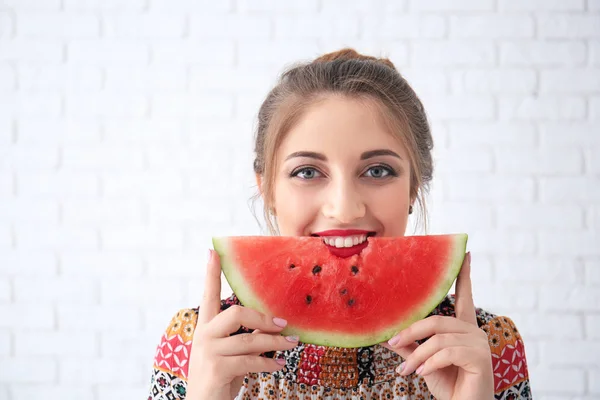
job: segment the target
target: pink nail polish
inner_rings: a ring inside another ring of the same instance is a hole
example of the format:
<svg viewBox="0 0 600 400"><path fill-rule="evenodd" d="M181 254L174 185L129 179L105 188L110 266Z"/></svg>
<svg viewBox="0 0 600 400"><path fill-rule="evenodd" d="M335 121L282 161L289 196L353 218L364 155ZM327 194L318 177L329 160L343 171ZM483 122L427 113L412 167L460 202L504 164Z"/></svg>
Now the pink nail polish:
<svg viewBox="0 0 600 400"><path fill-rule="evenodd" d="M420 374L423 370L424 366L422 365L418 367L416 371L417 374Z"/></svg>
<svg viewBox="0 0 600 400"><path fill-rule="evenodd" d="M396 369L396 371L399 375L402 372L405 366L405 362L402 362Z"/></svg>
<svg viewBox="0 0 600 400"><path fill-rule="evenodd" d="M209 249L208 251L207 260L208 263L211 262L213 253L213 250Z"/></svg>
<svg viewBox="0 0 600 400"><path fill-rule="evenodd" d="M276 359L277 364L282 365L282 366L285 365L286 361L284 358L280 358Z"/></svg>
<svg viewBox="0 0 600 400"><path fill-rule="evenodd" d="M275 317L273 320L274 324L278 326L283 328L284 327L287 325L287 321L286 320L281 318Z"/></svg>
<svg viewBox="0 0 600 400"><path fill-rule="evenodd" d="M388 344L391 346L393 346L397 344L400 340L399 334L397 334L388 341Z"/></svg>

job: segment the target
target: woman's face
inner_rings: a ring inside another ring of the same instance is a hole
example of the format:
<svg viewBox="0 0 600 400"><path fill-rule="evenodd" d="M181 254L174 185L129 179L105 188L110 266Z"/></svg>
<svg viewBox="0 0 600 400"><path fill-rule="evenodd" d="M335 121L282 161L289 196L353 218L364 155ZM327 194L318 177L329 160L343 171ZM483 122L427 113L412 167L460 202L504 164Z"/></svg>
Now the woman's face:
<svg viewBox="0 0 600 400"><path fill-rule="evenodd" d="M407 149L382 125L375 101L353 99L331 95L312 105L288 133L278 149L273 205L281 235L287 236L302 236L317 235L332 238L345 247L355 246L367 232L379 236L403 236L406 230L410 203L410 170Z"/></svg>

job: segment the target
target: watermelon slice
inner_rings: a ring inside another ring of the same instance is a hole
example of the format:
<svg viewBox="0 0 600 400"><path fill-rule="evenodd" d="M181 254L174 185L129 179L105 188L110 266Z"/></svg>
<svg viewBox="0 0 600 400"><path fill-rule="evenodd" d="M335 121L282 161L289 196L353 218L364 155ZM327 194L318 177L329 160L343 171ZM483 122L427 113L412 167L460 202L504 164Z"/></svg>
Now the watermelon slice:
<svg viewBox="0 0 600 400"><path fill-rule="evenodd" d="M213 246L220 256L222 269L231 288L243 305L269 315L286 319L289 323L282 333L286 335L298 335L301 342L327 346L348 348L374 345L387 340L400 330L427 316L446 296L460 270L465 255L467 234L409 236L392 238L369 237L367 246L358 254L344 258L332 254L320 237L249 236L213 237Z"/></svg>

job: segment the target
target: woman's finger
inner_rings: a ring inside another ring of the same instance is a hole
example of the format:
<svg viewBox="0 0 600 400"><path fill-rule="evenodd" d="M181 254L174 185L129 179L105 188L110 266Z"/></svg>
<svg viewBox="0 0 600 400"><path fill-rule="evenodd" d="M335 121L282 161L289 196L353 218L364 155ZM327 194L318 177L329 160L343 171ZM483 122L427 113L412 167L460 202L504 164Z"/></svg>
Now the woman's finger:
<svg viewBox="0 0 600 400"><path fill-rule="evenodd" d="M220 312L221 298L220 300L221 284L221 271L218 253L209 249L207 267L204 285L203 297L199 308L198 323L203 324L207 323L215 317Z"/></svg>
<svg viewBox="0 0 600 400"><path fill-rule="evenodd" d="M205 330L207 335L211 337L218 338L226 337L240 329L243 326L250 329L259 329L265 332L273 333L280 332L288 322L279 318L268 317L264 314L243 306L233 305L213 318L207 325Z"/></svg>
<svg viewBox="0 0 600 400"><path fill-rule="evenodd" d="M477 332L478 328L470 324L456 318L447 316L436 316L428 317L422 320L417 321L407 328L401 331L387 342L393 347L402 347L406 345L432 336L437 334L454 333L470 333Z"/></svg>
<svg viewBox="0 0 600 400"><path fill-rule="evenodd" d="M420 345L413 351L411 355L407 357L400 371L401 375L408 375L413 372L435 354L445 348L462 346L469 347L477 346L477 340L472 335L466 334L439 334L433 336L424 343Z"/></svg>
<svg viewBox="0 0 600 400"><path fill-rule="evenodd" d="M488 352L481 348L476 348L469 346L456 346L454 347L445 347L427 359L416 371L419 375L425 376L443 368L453 365L458 367L470 373L481 374L493 378L493 374L491 370L491 363Z"/></svg>
<svg viewBox="0 0 600 400"><path fill-rule="evenodd" d="M399 355L404 359L406 360L419 345L416 343L409 344L405 346L399 347L390 346L387 342L382 342L384 343L380 343L381 346L387 348L387 349L392 351Z"/></svg>
<svg viewBox="0 0 600 400"><path fill-rule="evenodd" d="M249 333L245 334L240 334L232 336L226 338L216 339L213 346L215 353L224 356L249 355L247 354L257 355L268 352L289 350L295 347L298 343L298 339L293 337L285 337L278 334L272 334L262 333L260 334Z"/></svg>
<svg viewBox="0 0 600 400"><path fill-rule="evenodd" d="M457 318L473 325L478 326L477 322L474 302L472 292L472 286L470 274L471 268L471 253L469 252L465 256L461 270L457 279L456 286L455 312Z"/></svg>
<svg viewBox="0 0 600 400"><path fill-rule="evenodd" d="M274 359L252 355L238 355L240 356L223 357L222 360L221 366L223 370L221 374L235 377L240 376L244 376L249 373L259 373L264 372L271 373L279 370L283 368L285 364L285 359Z"/></svg>

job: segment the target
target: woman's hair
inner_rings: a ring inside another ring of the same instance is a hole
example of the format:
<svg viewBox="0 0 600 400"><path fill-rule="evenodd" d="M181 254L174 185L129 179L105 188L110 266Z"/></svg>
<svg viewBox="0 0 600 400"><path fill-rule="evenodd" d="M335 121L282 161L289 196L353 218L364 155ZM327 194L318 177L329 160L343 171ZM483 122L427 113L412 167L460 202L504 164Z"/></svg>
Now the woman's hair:
<svg viewBox="0 0 600 400"><path fill-rule="evenodd" d="M270 232L274 234L277 230L272 212L273 196L277 162L276 152L286 134L301 117L310 105L328 95L342 95L354 99L371 101L378 106L382 119L389 131L401 141L408 151L410 167L410 198L418 203L425 230L427 229L427 217L425 201L433 171L431 151L433 147L433 141L424 107L416 94L389 59L362 55L349 47L335 52L324 54L311 62L296 64L282 73L273 89L269 93L260 108L255 139L255 149L254 171L261 176L261 190L264 203L264 215Z"/></svg>

